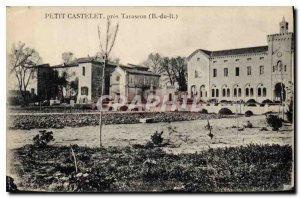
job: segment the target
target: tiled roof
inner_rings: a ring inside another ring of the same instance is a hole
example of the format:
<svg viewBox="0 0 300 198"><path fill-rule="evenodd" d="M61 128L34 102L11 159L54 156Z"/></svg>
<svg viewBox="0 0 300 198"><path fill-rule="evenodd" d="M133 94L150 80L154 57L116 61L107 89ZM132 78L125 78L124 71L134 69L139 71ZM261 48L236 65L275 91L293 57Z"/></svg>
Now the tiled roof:
<svg viewBox="0 0 300 198"><path fill-rule="evenodd" d="M235 55L248 54L258 53L267 52L268 50L268 46L258 46L254 47L240 48L224 50L215 51L211 51L200 49L197 50L192 53L188 58L189 59L193 56L198 52L200 51L204 53L208 56L212 58L214 57L225 56Z"/></svg>
<svg viewBox="0 0 300 198"><path fill-rule="evenodd" d="M255 47L242 48L234 49L224 50L216 51L212 51L211 54L212 57L221 56L235 55L246 54L259 53L263 52L267 52L268 50L268 46L259 46Z"/></svg>
<svg viewBox="0 0 300 198"><path fill-rule="evenodd" d="M137 74L141 74L155 76L161 76L150 71L141 70L135 69L128 69L126 70L128 73Z"/></svg>

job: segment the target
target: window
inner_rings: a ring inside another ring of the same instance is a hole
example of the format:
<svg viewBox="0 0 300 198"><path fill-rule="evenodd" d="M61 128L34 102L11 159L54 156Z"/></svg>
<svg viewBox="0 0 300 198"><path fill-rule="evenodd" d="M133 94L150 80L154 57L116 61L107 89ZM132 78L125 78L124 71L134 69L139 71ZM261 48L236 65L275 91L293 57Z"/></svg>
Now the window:
<svg viewBox="0 0 300 198"><path fill-rule="evenodd" d="M195 78L198 78L198 71L195 71Z"/></svg>
<svg viewBox="0 0 300 198"><path fill-rule="evenodd" d="M198 56L197 61L200 61L200 58Z"/></svg>
<svg viewBox="0 0 300 198"><path fill-rule="evenodd" d="M223 89L222 92L223 97L226 97L226 89Z"/></svg>
<svg viewBox="0 0 300 198"><path fill-rule="evenodd" d="M284 65L284 72L286 72L286 65Z"/></svg>
<svg viewBox="0 0 300 198"><path fill-rule="evenodd" d="M229 61L228 60L224 60L225 63Z"/></svg>
<svg viewBox="0 0 300 198"><path fill-rule="evenodd" d="M238 90L238 96L241 97L241 93L242 91L240 87Z"/></svg>
<svg viewBox="0 0 300 198"><path fill-rule="evenodd" d="M264 58L265 57L260 57L260 60L263 60Z"/></svg>
<svg viewBox="0 0 300 198"><path fill-rule="evenodd" d="M249 88L246 88L246 97L250 96L249 95Z"/></svg>
<svg viewBox="0 0 300 198"><path fill-rule="evenodd" d="M227 77L228 75L228 68L224 68L224 76Z"/></svg>
<svg viewBox="0 0 300 198"><path fill-rule="evenodd" d="M264 73L264 66L260 66L260 75L263 75Z"/></svg>
<svg viewBox="0 0 300 198"><path fill-rule="evenodd" d="M227 97L230 97L230 89L228 87L227 92Z"/></svg>
<svg viewBox="0 0 300 198"><path fill-rule="evenodd" d="M266 88L263 88L263 97L266 97L267 93L267 92Z"/></svg>
<svg viewBox="0 0 300 198"><path fill-rule="evenodd" d="M88 87L81 87L81 95L88 95Z"/></svg>
<svg viewBox="0 0 300 198"><path fill-rule="evenodd" d="M239 67L236 67L235 70L235 76L239 76Z"/></svg>
<svg viewBox="0 0 300 198"><path fill-rule="evenodd" d="M120 76L117 76L116 79L116 81L120 81Z"/></svg>
<svg viewBox="0 0 300 198"><path fill-rule="evenodd" d="M235 59L236 62L240 61L238 60L240 59Z"/></svg>
<svg viewBox="0 0 300 198"><path fill-rule="evenodd" d="M254 91L253 88L250 88L250 96L252 97L254 95Z"/></svg>
<svg viewBox="0 0 300 198"><path fill-rule="evenodd" d="M219 97L219 91L220 90L216 89L216 97Z"/></svg>
<svg viewBox="0 0 300 198"><path fill-rule="evenodd" d="M261 88L258 88L258 97L261 97Z"/></svg>
<svg viewBox="0 0 300 198"><path fill-rule="evenodd" d="M213 69L213 77L217 77L217 69Z"/></svg>
<svg viewBox="0 0 300 198"><path fill-rule="evenodd" d="M251 58L247 58L247 61L251 61L252 59Z"/></svg>
<svg viewBox="0 0 300 198"><path fill-rule="evenodd" d="M215 91L216 90L212 89L212 97L215 97Z"/></svg>
<svg viewBox="0 0 300 198"><path fill-rule="evenodd" d="M213 63L216 63L218 61L213 61Z"/></svg>
<svg viewBox="0 0 300 198"><path fill-rule="evenodd" d="M97 69L97 75L100 76L101 74L101 68L97 68L96 71Z"/></svg>
<svg viewBox="0 0 300 198"><path fill-rule="evenodd" d="M248 66L247 69L247 74L248 76L251 75L251 66Z"/></svg>
<svg viewBox="0 0 300 198"><path fill-rule="evenodd" d="M275 66L273 66L273 72L275 72Z"/></svg>
<svg viewBox="0 0 300 198"><path fill-rule="evenodd" d="M85 76L85 67L82 67L82 75Z"/></svg>
<svg viewBox="0 0 300 198"><path fill-rule="evenodd" d="M234 88L234 97L237 97L237 88Z"/></svg>

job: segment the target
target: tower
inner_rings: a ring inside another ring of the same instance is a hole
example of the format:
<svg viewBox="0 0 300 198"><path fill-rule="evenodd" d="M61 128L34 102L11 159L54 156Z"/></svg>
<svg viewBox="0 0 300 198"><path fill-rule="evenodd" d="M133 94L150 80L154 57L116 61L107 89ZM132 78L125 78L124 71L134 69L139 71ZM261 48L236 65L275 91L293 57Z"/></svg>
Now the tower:
<svg viewBox="0 0 300 198"><path fill-rule="evenodd" d="M283 34L288 33L288 22L285 21L285 17L283 17L281 22L279 23L280 29L280 34Z"/></svg>

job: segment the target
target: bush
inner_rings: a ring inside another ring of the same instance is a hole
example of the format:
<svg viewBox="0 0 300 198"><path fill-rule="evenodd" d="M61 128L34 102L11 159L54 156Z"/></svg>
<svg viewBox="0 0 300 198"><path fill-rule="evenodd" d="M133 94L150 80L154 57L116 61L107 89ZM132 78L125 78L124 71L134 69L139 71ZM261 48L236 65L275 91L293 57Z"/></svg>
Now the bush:
<svg viewBox="0 0 300 198"><path fill-rule="evenodd" d="M249 110L245 112L245 117L251 117L253 114L253 112Z"/></svg>
<svg viewBox="0 0 300 198"><path fill-rule="evenodd" d="M163 132L162 130L160 133L157 131L151 136L152 143L157 146L160 146L162 144L163 140L162 136Z"/></svg>
<svg viewBox="0 0 300 198"><path fill-rule="evenodd" d="M288 106L288 111L286 113L287 119L291 124L293 121L293 110L294 112L293 107L294 103L293 105L293 100L292 98Z"/></svg>
<svg viewBox="0 0 300 198"><path fill-rule="evenodd" d="M269 126L271 126L273 131L278 131L280 127L282 127L283 120L276 115L268 115L266 118L266 120Z"/></svg>
<svg viewBox="0 0 300 198"><path fill-rule="evenodd" d="M200 112L204 114L208 114L208 111L206 109L202 109Z"/></svg>
<svg viewBox="0 0 300 198"><path fill-rule="evenodd" d="M6 192L14 192L18 191L17 185L14 183L14 179L11 177L10 176L6 176Z"/></svg>
<svg viewBox="0 0 300 198"><path fill-rule="evenodd" d="M41 134L37 134L33 139L33 143L35 147L42 148L46 147L50 141L54 141L53 133L54 132L50 131L43 130L38 132Z"/></svg>
<svg viewBox="0 0 300 198"><path fill-rule="evenodd" d="M219 114L224 115L232 115L233 114L231 110L227 108L223 108L219 110Z"/></svg>

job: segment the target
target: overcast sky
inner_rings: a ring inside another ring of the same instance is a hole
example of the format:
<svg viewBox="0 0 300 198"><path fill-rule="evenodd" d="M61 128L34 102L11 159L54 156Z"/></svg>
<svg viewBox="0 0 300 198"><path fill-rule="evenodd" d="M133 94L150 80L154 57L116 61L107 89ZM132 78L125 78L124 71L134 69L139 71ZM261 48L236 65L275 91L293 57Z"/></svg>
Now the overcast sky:
<svg viewBox="0 0 300 198"><path fill-rule="evenodd" d="M120 58L120 62L124 64L129 63L138 64L144 61L150 52L157 52L167 56L188 56L195 50L199 48L210 50L219 50L263 45L267 44L265 35L279 32L279 23L284 15L289 24L289 30L293 32L293 12L291 7L176 7L136 7L132 8L90 7L38 7L32 8L25 7L21 8L7 8L7 49L10 49L13 43L20 41L24 42L29 46L36 49L40 53L44 63L57 64L61 63L61 53L65 51L70 51L74 53L77 58L95 54L99 48L99 44L97 32L97 25L99 25L104 32L106 19L69 19L66 14L90 13L95 14L101 13L105 16L112 14L118 15L119 19L113 19L112 24L119 22L120 26L112 56ZM158 15L162 13L167 15L172 12L175 17L177 14L177 19L162 19L148 20L149 13L154 13ZM148 19L122 19L122 12L126 15L146 15ZM54 13L65 13L65 19L55 19ZM52 19L45 18L50 12Z"/></svg>

